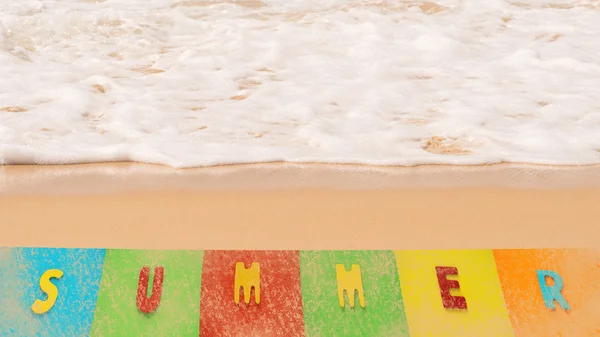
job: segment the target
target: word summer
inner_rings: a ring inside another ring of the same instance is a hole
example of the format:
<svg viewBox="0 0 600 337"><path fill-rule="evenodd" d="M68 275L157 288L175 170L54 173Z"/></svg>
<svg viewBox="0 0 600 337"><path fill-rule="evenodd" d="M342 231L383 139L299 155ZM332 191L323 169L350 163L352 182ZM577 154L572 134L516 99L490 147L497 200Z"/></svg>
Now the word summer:
<svg viewBox="0 0 600 337"><path fill-rule="evenodd" d="M365 294L360 265L353 264L349 271L341 264L335 264L335 272L337 285L336 289L339 306L343 308L346 304L347 296L349 308L354 308L357 295L360 307L366 308ZM234 282L231 288L231 299L236 305L240 305L240 296L243 296L245 304L249 304L251 300L251 293L254 289L254 301L259 306L261 299L261 275L259 262L253 262L250 268L245 268L244 262L236 262L234 273ZM140 269L137 290L135 298L137 307L141 312L148 313L154 312L160 304L167 270L162 266L154 267L154 276L150 294L148 297L150 267L145 266ZM468 306L466 298L462 296L452 296L451 291L460 291L460 281L448 278L454 276L458 276L458 268L450 266L435 266L435 272L440 294L440 304L446 309L467 310ZM564 285L561 277L558 273L548 270L537 270L536 273L540 288L540 297L549 309L555 310L555 301L566 310L570 309L569 305L561 292ZM41 290L47 294L47 300L36 300L30 308L35 314L42 314L50 310L54 305L59 295L58 289L50 280L54 278L60 279L64 275L63 271L56 269L49 269L40 278L39 283ZM549 286L548 280L554 284ZM371 294L375 297L379 294Z"/></svg>
<svg viewBox="0 0 600 337"><path fill-rule="evenodd" d="M409 250L353 251L167 250L8 248L0 252L0 336L185 336L218 337L253 336L317 337L496 336L590 336L600 334L600 288L592 281L600 279L600 252L596 250L559 249L519 250Z"/></svg>

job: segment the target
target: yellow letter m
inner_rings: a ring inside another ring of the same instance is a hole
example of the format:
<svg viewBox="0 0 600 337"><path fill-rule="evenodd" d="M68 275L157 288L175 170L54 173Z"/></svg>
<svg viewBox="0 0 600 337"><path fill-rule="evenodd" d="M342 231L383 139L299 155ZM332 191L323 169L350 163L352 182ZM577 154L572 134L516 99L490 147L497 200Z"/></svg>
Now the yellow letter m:
<svg viewBox="0 0 600 337"><path fill-rule="evenodd" d="M365 308L365 300L360 267L359 265L352 265L351 271L346 271L343 264L336 264L336 275L338 287L338 293L339 303L342 308L345 307L344 295L344 291L346 291L351 309L355 304L355 292L358 292L360 306Z"/></svg>
<svg viewBox="0 0 600 337"><path fill-rule="evenodd" d="M253 262L250 268L246 270L244 262L237 262L235 270L234 293L234 300L236 304L239 304L240 298L240 287L243 288L244 298L245 303L248 304L250 303L251 288L254 287L254 295L256 304L260 304L260 266L258 262Z"/></svg>

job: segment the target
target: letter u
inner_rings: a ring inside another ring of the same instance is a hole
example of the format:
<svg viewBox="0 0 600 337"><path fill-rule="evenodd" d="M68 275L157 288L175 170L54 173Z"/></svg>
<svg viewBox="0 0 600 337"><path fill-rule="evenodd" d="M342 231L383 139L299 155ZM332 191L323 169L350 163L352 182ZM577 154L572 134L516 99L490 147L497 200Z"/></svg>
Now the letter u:
<svg viewBox="0 0 600 337"><path fill-rule="evenodd" d="M143 267L140 272L139 278L137 295L136 300L138 309L145 313L151 313L155 311L160 303L162 294L162 287L164 275L164 267L159 266L154 269L155 276L154 274L152 293L150 297L147 297L148 284L150 271L149 267Z"/></svg>

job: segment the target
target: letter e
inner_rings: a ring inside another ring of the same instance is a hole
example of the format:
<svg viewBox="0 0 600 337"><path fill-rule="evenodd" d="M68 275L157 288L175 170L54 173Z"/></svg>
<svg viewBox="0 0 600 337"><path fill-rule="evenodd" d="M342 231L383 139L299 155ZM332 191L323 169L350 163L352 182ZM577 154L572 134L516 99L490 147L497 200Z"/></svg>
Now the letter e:
<svg viewBox="0 0 600 337"><path fill-rule="evenodd" d="M465 298L461 296L453 296L449 293L451 289L459 289L460 285L458 281L454 280L448 280L446 275L457 275L458 271L456 267L436 267L436 272L440 289L442 301L444 308L449 309L456 309L467 310L467 303Z"/></svg>

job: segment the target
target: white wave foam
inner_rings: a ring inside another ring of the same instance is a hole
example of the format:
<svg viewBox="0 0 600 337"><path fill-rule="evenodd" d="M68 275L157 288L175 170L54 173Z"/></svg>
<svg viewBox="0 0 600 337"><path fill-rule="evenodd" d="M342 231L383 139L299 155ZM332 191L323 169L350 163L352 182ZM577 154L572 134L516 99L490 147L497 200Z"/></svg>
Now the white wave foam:
<svg viewBox="0 0 600 337"><path fill-rule="evenodd" d="M0 3L0 163L70 163L129 160L183 167L266 161L361 163L383 165L412 165L430 163L469 164L512 162L563 164L600 164L600 3L595 0L475 1L445 0L440 2L365 0L204 0L170 1L19 0Z"/></svg>

